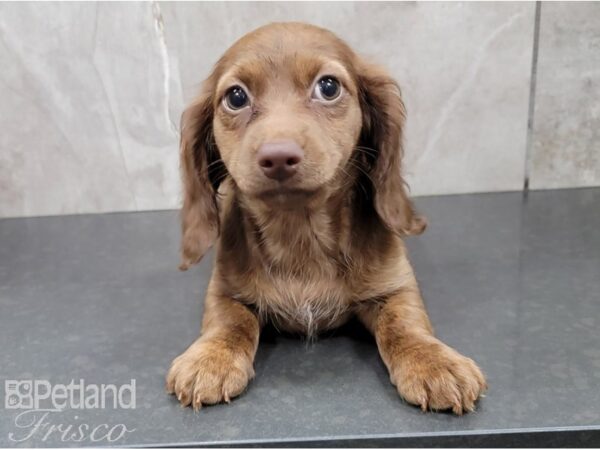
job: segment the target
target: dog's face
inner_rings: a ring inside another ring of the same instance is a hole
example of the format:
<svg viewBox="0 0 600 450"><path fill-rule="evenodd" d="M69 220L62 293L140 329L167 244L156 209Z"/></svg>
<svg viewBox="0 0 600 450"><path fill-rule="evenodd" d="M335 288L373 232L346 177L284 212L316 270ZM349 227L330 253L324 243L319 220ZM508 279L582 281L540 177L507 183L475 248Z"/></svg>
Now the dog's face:
<svg viewBox="0 0 600 450"><path fill-rule="evenodd" d="M215 141L227 170L241 191L247 196L256 197L268 202L293 196L299 201L320 191L334 189L340 179L358 140L362 125L362 119L356 75L351 55L342 43L330 33L313 27L288 25L263 28L247 36L235 44L220 61L213 98L214 117L213 130Z"/></svg>
<svg viewBox="0 0 600 450"><path fill-rule="evenodd" d="M258 202L272 208L301 207L314 198L327 198L349 183L369 183L362 187L377 214L387 228L399 234L419 233L424 227L423 221L413 214L412 205L406 196L400 168L402 154L401 141L405 112L398 87L385 71L364 62L340 39L325 29L298 23L279 23L265 26L241 38L223 55L204 84L202 94L185 112L182 121L182 162L185 193L183 212L183 269L197 261L219 233L218 212L214 197L221 181L228 175L248 202Z"/></svg>

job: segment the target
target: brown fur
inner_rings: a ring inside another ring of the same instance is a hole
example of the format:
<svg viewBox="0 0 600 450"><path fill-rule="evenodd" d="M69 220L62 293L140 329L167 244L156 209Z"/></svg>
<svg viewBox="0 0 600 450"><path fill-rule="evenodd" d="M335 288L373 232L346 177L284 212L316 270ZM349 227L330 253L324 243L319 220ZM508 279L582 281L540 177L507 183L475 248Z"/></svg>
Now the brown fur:
<svg viewBox="0 0 600 450"><path fill-rule="evenodd" d="M243 391L253 374L252 368L261 326L269 320L281 329L315 335L356 315L375 336L381 355L402 398L425 409L451 409L458 414L471 410L486 385L482 373L471 359L465 358L434 337L401 236L422 233L426 223L416 212L408 197L401 174L402 140L405 112L399 88L384 70L362 60L343 42L326 30L298 23L267 25L243 37L224 54L203 86L200 98L185 111L182 123L181 153L184 187L184 203L182 213L182 270L199 261L211 244L216 243L216 262L207 294L201 337L174 361L167 377L167 391L175 393L182 404L195 407L229 400ZM282 138L295 140L304 150L304 158L297 174L283 187L263 174L255 161L258 145ZM332 75L341 81L344 91L339 101L326 105L310 100L313 83L321 75ZM227 89L236 83L246 87L253 105L234 116L220 103Z"/></svg>

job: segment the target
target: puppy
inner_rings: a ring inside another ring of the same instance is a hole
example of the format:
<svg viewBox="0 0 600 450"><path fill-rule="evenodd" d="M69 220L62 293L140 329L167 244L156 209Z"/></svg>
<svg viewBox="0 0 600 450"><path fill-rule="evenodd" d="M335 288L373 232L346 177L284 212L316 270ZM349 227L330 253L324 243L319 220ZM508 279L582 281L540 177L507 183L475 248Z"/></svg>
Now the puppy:
<svg viewBox="0 0 600 450"><path fill-rule="evenodd" d="M457 414L472 411L487 382L476 364L435 338L401 237L421 233L427 225L408 198L401 172L402 144L405 110L397 83L382 69L359 58L343 41L324 29L301 23L272 23L241 37L218 61L197 99L182 116L181 155L184 191L181 254L183 271L199 261L211 245L216 242L216 261L206 295L201 336L173 362L167 377L167 388L185 407L226 402L241 393L254 375L253 364L262 325L269 320L279 329L313 335L340 325L355 315L374 335L381 356L401 397L425 410L451 410Z"/></svg>

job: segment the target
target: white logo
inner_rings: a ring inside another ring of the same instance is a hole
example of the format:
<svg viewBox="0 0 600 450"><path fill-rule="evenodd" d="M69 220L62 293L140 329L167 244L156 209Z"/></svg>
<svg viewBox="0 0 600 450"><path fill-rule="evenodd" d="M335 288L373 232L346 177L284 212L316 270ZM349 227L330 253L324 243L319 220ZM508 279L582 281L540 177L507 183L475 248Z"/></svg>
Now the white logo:
<svg viewBox="0 0 600 450"><path fill-rule="evenodd" d="M118 387L114 384L85 384L84 380L80 379L76 383L74 379L68 384L52 384L46 380L5 380L5 409L50 409L54 410L73 409L103 409L107 408L120 409L134 409L136 405L136 380L132 379L129 384L124 384Z"/></svg>
<svg viewBox="0 0 600 450"><path fill-rule="evenodd" d="M34 407L33 402L33 384L31 380L20 381L18 380L5 380L5 409L30 409Z"/></svg>
<svg viewBox="0 0 600 450"><path fill-rule="evenodd" d="M95 443L104 441L112 443L135 431L120 423L111 424L105 423L95 424L85 423L76 415L69 414L69 410L96 409L134 409L136 405L136 379L131 379L129 383L118 386L114 384L86 384L83 379L77 381L71 380L69 384L53 384L46 380L5 380L5 409L19 410L14 420L15 432L9 432L8 439L14 442L27 442L34 439L46 441L51 437L62 442L90 442ZM65 416L73 416L65 422L59 420L68 418Z"/></svg>

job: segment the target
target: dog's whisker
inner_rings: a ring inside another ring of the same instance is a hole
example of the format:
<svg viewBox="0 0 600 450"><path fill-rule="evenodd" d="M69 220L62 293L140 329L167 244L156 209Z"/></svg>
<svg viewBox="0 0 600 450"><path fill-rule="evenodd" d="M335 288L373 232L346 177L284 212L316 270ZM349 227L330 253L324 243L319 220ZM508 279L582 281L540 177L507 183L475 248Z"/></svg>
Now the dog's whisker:
<svg viewBox="0 0 600 450"><path fill-rule="evenodd" d="M220 158L219 158L206 165L207 169L209 169L213 166L219 164L223 164L224 166L224 161Z"/></svg>
<svg viewBox="0 0 600 450"><path fill-rule="evenodd" d="M370 155L375 156L378 154L378 151L375 149L369 147L359 146L355 146L355 149L360 152Z"/></svg>

